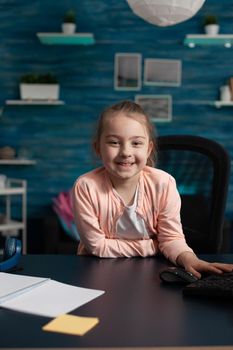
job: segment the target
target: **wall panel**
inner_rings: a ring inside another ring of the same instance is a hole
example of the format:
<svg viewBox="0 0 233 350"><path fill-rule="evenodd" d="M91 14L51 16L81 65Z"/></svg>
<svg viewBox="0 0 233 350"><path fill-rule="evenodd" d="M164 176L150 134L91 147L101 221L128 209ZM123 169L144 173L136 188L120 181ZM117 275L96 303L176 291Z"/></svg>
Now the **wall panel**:
<svg viewBox="0 0 233 350"><path fill-rule="evenodd" d="M178 25L165 28L156 27L135 16L124 0L80 0L58 1L1 0L0 5L0 85L1 89L0 106L4 107L0 119L0 147L8 145L18 149L26 149L31 157L37 160L36 166L10 167L1 167L0 172L9 176L28 179L28 210L29 218L39 218L45 215L53 197L61 191L71 187L76 177L96 166L90 145L95 123L100 112L105 106L123 99L134 99L135 91L114 91L114 55L118 52L132 53L137 52L142 54L142 58L169 58L182 60L182 85L178 87L143 86L137 94L171 94L173 98L173 122L157 125L158 133L163 134L183 133L207 136L223 144L233 157L233 109L229 108L216 109L207 103L218 98L219 89L233 73L233 48L228 49L215 47L198 47L190 49L182 45L185 34L202 33L201 23L204 15L209 13L218 15L221 26L221 33L232 33L233 4L226 0L207 0L203 7L195 17ZM61 85L61 99L67 103L63 106L19 107L4 106L5 100L19 98L18 83L21 75L29 72L50 72L56 74ZM36 36L36 32L59 32L64 13L70 8L77 10L77 31L94 33L97 43L92 46L47 46L40 43ZM231 183L227 207L227 215L231 220L233 213L233 178Z"/></svg>

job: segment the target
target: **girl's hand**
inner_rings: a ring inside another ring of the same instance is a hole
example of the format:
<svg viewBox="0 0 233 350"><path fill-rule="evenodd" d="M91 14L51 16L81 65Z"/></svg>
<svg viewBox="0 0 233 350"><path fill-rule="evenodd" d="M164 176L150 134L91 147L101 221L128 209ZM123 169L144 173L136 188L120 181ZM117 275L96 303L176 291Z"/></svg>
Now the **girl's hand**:
<svg viewBox="0 0 233 350"><path fill-rule="evenodd" d="M229 264L219 263L216 262L212 263L202 260L199 259L194 253L188 252L182 252L178 257L176 261L178 265L183 266L185 270L191 273L198 278L201 278L201 272L217 274L220 274L224 272L229 272L233 271L233 264Z"/></svg>

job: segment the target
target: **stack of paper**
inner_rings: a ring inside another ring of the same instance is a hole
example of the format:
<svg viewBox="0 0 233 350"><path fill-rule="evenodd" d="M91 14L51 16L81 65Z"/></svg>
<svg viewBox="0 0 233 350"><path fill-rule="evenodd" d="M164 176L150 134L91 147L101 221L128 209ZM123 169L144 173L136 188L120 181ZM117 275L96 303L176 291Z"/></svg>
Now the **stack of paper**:
<svg viewBox="0 0 233 350"><path fill-rule="evenodd" d="M96 298L104 293L104 291L78 287L58 282L57 281L45 278L11 274L0 272L0 306L8 309L49 317L56 317L60 315L65 314Z"/></svg>

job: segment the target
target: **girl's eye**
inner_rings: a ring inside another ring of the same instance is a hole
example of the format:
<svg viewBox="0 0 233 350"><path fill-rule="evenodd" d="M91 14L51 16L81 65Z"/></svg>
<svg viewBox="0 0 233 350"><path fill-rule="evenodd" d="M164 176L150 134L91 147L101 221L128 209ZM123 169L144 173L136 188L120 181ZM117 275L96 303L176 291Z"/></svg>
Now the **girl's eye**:
<svg viewBox="0 0 233 350"><path fill-rule="evenodd" d="M133 146L139 147L139 146L143 145L143 142L138 141L134 141L136 142L133 142Z"/></svg>
<svg viewBox="0 0 233 350"><path fill-rule="evenodd" d="M110 140L109 142L108 140L108 144L113 145L119 145L119 141L114 140Z"/></svg>

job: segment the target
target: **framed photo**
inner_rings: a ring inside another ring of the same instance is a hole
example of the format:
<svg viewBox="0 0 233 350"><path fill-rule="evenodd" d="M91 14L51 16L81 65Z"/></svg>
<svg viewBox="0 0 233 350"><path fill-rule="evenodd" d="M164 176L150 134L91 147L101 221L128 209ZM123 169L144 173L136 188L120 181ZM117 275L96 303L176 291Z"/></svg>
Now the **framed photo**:
<svg viewBox="0 0 233 350"><path fill-rule="evenodd" d="M115 90L140 90L142 85L141 76L142 75L141 70L141 63L142 61L141 54L135 53L115 53L114 72L114 86Z"/></svg>
<svg viewBox="0 0 233 350"><path fill-rule="evenodd" d="M172 119L172 96L170 95L136 95L135 98L135 102L139 104L149 116L152 122L170 122Z"/></svg>
<svg viewBox="0 0 233 350"><path fill-rule="evenodd" d="M144 85L157 86L176 86L176 87L181 85L181 76L182 64L181 60L165 59L144 59Z"/></svg>

